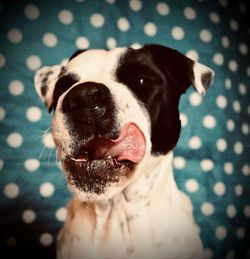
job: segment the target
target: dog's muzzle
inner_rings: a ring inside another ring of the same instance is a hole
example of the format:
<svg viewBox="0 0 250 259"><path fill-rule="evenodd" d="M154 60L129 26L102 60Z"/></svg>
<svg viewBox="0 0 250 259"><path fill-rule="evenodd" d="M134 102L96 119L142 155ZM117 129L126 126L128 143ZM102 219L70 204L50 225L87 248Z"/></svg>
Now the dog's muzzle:
<svg viewBox="0 0 250 259"><path fill-rule="evenodd" d="M141 161L145 153L146 143L144 135L138 126L134 122L129 122L119 128L116 121L116 111L113 99L109 89L103 84L91 82L85 82L77 85L71 88L62 101L61 110L64 116L64 120L71 139L72 152L62 159L62 165L66 172L70 184L74 186L79 190L89 193L101 194L105 192L106 188L112 184L118 183L129 178L134 170L136 164Z"/></svg>

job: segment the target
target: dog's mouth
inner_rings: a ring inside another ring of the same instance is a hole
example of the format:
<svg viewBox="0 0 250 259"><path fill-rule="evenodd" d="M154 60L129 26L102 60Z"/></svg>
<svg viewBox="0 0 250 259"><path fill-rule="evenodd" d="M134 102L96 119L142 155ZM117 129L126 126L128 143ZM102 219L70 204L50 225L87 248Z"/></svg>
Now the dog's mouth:
<svg viewBox="0 0 250 259"><path fill-rule="evenodd" d="M120 132L118 139L110 139L102 137L97 137L91 140L81 148L81 150L73 157L68 156L61 162L67 174L67 177L70 185L75 187L79 190L83 192L100 194L105 193L106 189L112 184L118 184L124 180L129 178L132 174L136 165L141 161L145 153L146 143L144 135L138 126L134 123L131 122L124 125Z"/></svg>

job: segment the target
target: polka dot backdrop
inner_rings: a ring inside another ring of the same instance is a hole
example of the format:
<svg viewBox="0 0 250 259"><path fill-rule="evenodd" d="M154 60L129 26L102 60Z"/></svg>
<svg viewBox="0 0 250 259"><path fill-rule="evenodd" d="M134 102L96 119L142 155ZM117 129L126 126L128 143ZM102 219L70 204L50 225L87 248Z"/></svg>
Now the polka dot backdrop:
<svg viewBox="0 0 250 259"><path fill-rule="evenodd" d="M78 48L103 48L110 49L117 46L130 46L137 48L146 43L156 43L166 45L179 50L191 58L208 65L214 69L216 74L214 83L205 97L200 97L192 88L182 97L180 105L182 128L181 136L175 151L174 165L176 181L180 189L189 194L194 206L194 213L204 244L206 258L249 258L250 228L250 161L249 157L250 151L250 103L249 24L247 20L250 11L246 2L221 0L217 1L194 0L186 1L107 0L33 1L19 1L17 5L5 1L0 3L0 85L0 161L1 251L5 251L9 258L22 255L26 258L55 258L56 236L65 219L67 212L65 207L71 197L58 162L50 131L51 116L35 94L33 80L35 70L44 65L51 65L63 62Z"/></svg>

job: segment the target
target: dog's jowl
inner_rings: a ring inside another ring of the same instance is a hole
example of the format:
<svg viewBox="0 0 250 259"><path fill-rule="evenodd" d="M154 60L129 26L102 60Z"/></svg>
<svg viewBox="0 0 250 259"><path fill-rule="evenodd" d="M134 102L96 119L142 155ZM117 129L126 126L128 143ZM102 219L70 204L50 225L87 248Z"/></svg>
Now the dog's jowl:
<svg viewBox="0 0 250 259"><path fill-rule="evenodd" d="M59 235L57 252L58 258L66 259L95 258L116 259L135 258L170 258L203 258L203 248L193 216L191 203L188 197L179 190L174 180L172 168L172 151L178 140L181 128L178 106L180 97L191 84L199 94L204 95L213 79L214 72L209 68L188 58L177 51L160 45L147 45L140 49L117 48L110 51L102 50L94 50L78 51L71 57L66 65L56 65L38 70L35 77L35 84L37 92L49 110L54 112L52 124L52 134L68 185L73 194L73 198L69 205L66 222Z"/></svg>

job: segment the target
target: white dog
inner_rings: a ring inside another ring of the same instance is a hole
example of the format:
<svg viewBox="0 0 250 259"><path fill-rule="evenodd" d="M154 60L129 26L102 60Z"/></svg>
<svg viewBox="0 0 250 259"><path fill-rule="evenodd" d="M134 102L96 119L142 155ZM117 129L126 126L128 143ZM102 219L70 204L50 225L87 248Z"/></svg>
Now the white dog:
<svg viewBox="0 0 250 259"><path fill-rule="evenodd" d="M66 259L95 258L116 259L167 258L172 259L203 258L203 248L193 216L191 203L188 197L177 188L173 175L172 164L173 157L172 150L175 146L179 137L181 126L178 107L180 97L191 84L203 96L213 79L214 73L211 69L186 57L177 51L160 45L147 45L140 49L117 48L110 51L100 50L77 51L65 66L57 65L40 69L37 73L35 79L36 90L49 109L54 111L52 126L52 134L69 186L74 196L68 207L68 213L64 228L60 231L57 254L59 258Z"/></svg>

